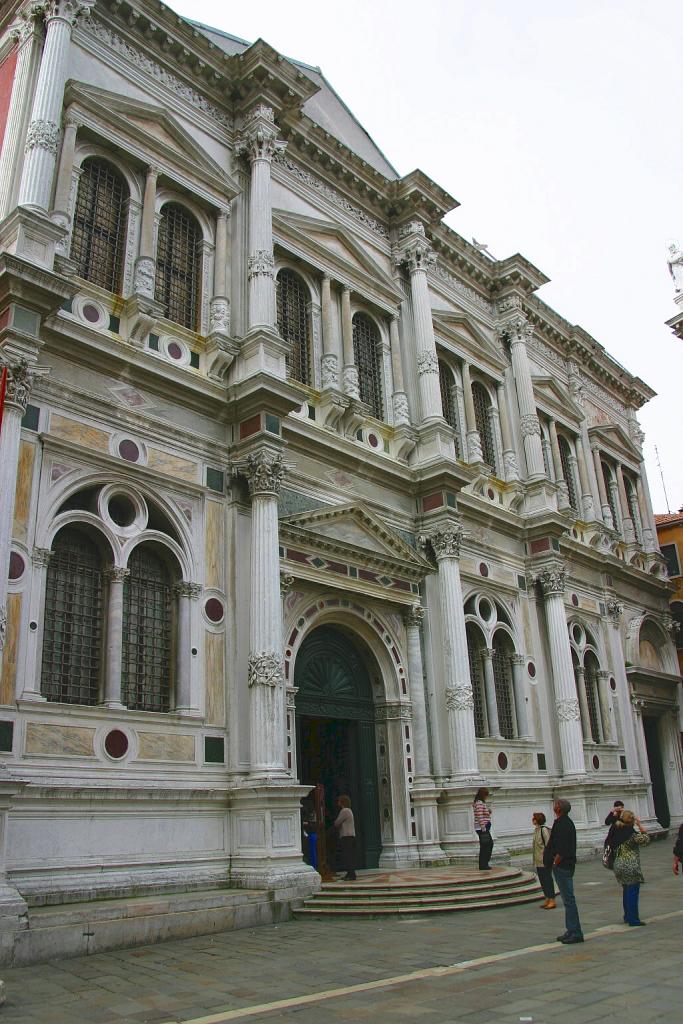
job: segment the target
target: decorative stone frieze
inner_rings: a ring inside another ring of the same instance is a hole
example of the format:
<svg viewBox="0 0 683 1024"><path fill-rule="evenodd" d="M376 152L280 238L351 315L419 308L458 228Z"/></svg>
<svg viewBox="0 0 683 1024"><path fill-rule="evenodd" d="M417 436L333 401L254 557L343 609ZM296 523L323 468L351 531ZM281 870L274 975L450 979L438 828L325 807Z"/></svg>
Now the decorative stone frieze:
<svg viewBox="0 0 683 1024"><path fill-rule="evenodd" d="M256 686L273 687L279 687L283 681L283 661L281 655L273 651L265 651L250 654L248 665L248 683L249 689Z"/></svg>
<svg viewBox="0 0 683 1024"><path fill-rule="evenodd" d="M230 334L231 324L230 307L229 300L224 297L214 297L210 303L210 312L209 333L213 334L217 332L226 334Z"/></svg>
<svg viewBox="0 0 683 1024"><path fill-rule="evenodd" d="M417 356L417 362L418 374L421 375L428 373L438 374L438 358L436 353L422 350Z"/></svg>
<svg viewBox="0 0 683 1024"><path fill-rule="evenodd" d="M474 695L471 685L458 685L445 688L445 701L447 710L456 711L472 711L474 708Z"/></svg>
<svg viewBox="0 0 683 1024"><path fill-rule="evenodd" d="M409 704L398 702L388 702L384 704L380 704L375 707L375 720L379 722L384 721L397 720L410 721L412 718L412 710Z"/></svg>
<svg viewBox="0 0 683 1024"><path fill-rule="evenodd" d="M257 250L248 257L248 275L250 279L259 275L270 277L272 278L274 274L274 258L272 253L265 250Z"/></svg>
<svg viewBox="0 0 683 1024"><path fill-rule="evenodd" d="M344 393L353 399L360 400L359 377L356 365L345 365L342 374L343 387Z"/></svg>
<svg viewBox="0 0 683 1024"><path fill-rule="evenodd" d="M327 353L322 357L321 366L321 383L323 388L334 388L338 387L339 380L338 367L338 359L336 354L332 353Z"/></svg>
<svg viewBox="0 0 683 1024"><path fill-rule="evenodd" d="M31 122L28 128L26 137L25 150L26 153L35 148L41 148L56 156L60 135L58 124L40 119Z"/></svg>
<svg viewBox="0 0 683 1024"><path fill-rule="evenodd" d="M580 722L580 707L578 699L567 698L556 701L556 708L558 719L562 722Z"/></svg>
<svg viewBox="0 0 683 1024"><path fill-rule="evenodd" d="M527 437L535 435L539 437L541 436L541 429L538 417L534 412L520 416L520 429L523 437Z"/></svg>

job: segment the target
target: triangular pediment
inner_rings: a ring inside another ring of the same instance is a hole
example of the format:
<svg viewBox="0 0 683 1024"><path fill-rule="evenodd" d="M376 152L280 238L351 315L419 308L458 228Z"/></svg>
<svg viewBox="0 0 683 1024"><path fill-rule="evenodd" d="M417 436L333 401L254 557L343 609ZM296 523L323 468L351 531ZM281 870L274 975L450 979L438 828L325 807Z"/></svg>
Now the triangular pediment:
<svg viewBox="0 0 683 1024"><path fill-rule="evenodd" d="M604 450L623 458L629 458L637 464L642 460L642 455L625 430L615 423L590 427L588 432L591 441L597 441Z"/></svg>
<svg viewBox="0 0 683 1024"><path fill-rule="evenodd" d="M139 145L147 163L156 156L161 162L201 177L220 190L226 200L233 198L239 190L236 184L218 163L214 161L166 108L81 82L72 80L68 84L64 101L71 111L80 113L84 126L101 133L106 140L120 145L127 151L131 151L131 143Z"/></svg>
<svg viewBox="0 0 683 1024"><path fill-rule="evenodd" d="M313 548L321 544L326 550L333 549L351 559L363 558L363 554L373 559L395 564L412 573L423 574L431 569L429 563L378 516L362 504L354 503L295 514L279 520L281 534L294 533Z"/></svg>
<svg viewBox="0 0 683 1024"><path fill-rule="evenodd" d="M362 246L357 243L351 233L338 224L318 218L279 209L273 209L273 229L277 240L287 247L288 241L295 250L322 265L343 280L356 281L366 292L369 285L374 286L381 296L393 304L400 301L402 297L393 280Z"/></svg>
<svg viewBox="0 0 683 1024"><path fill-rule="evenodd" d="M563 417L568 417L573 420L579 422L583 419L584 411L575 401L570 391L553 377L543 376L533 376L532 380L537 406L558 413Z"/></svg>
<svg viewBox="0 0 683 1024"><path fill-rule="evenodd" d="M438 334L445 339L454 341L458 351L465 349L472 357L473 361L479 362L482 358L497 369L502 370L505 365L505 361L502 349L496 340L487 335L467 314L453 311L434 310L432 314L434 325Z"/></svg>

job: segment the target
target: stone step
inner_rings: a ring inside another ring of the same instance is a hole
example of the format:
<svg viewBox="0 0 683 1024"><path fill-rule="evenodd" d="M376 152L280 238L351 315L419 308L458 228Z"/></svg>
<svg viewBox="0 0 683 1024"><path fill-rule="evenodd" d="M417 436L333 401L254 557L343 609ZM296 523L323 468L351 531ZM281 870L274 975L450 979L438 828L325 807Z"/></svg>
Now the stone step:
<svg viewBox="0 0 683 1024"><path fill-rule="evenodd" d="M422 885L367 885L360 880L354 883L323 883L321 893L331 896L337 894L343 895L349 893L371 897L381 897L385 895L410 896L416 894L424 895L428 894L441 895L452 893L476 893L504 890L527 884L530 877L520 872L516 878L497 879L493 878L485 882L476 883L454 881L449 883ZM533 881L537 884L534 876Z"/></svg>
<svg viewBox="0 0 683 1024"><path fill-rule="evenodd" d="M470 901L456 902L452 900L443 902L429 901L422 903L408 902L400 906L384 907L371 903L365 904L359 903L348 906L319 906L314 902L307 901L302 907L293 910L293 916L298 917L317 916L324 917L347 916L372 917L397 916L465 911L471 910L492 909L498 907L524 904L538 901L539 891L488 899L474 899Z"/></svg>
<svg viewBox="0 0 683 1024"><path fill-rule="evenodd" d="M381 896L360 894L354 897L349 894L325 894L316 896L304 901L304 905L346 906L345 905L399 906L409 903L421 904L434 903L453 903L462 904L484 900L503 900L526 894L533 895L534 899L539 898L539 888L532 883L501 891L496 891L474 894L464 893L432 894L414 893L409 896L385 894Z"/></svg>

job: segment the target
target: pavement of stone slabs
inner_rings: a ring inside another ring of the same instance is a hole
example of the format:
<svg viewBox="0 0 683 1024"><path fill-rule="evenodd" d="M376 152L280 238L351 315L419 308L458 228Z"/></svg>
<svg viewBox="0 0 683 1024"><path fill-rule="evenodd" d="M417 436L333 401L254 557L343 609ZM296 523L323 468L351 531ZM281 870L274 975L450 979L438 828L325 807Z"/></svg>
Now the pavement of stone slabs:
<svg viewBox="0 0 683 1024"><path fill-rule="evenodd" d="M671 872L671 840L651 844L642 854L646 883L641 890L641 912L649 927L635 930L622 925L621 888L597 860L579 865L574 879L586 943L565 947L554 940L564 929L564 910L540 911L540 903L490 910L385 920L307 920L159 944L4 971L7 1001L0 1012L3 1024L227 1024L232 1021L349 1024L368 1021L425 1024L563 1024L673 1022L683 1017L683 878Z"/></svg>

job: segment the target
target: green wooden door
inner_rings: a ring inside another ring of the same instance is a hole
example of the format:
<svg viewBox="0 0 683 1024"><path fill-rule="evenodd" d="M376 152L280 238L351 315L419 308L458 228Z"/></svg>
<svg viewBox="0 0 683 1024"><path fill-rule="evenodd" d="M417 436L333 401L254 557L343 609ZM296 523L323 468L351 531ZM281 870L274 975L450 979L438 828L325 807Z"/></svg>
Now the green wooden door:
<svg viewBox="0 0 683 1024"><path fill-rule="evenodd" d="M378 865L381 846L375 743L374 706L370 681L366 667L352 641L343 632L330 626L320 626L307 637L298 653L295 665L294 685L299 689L296 697L298 770L299 778L305 783L324 782L331 812L337 797L344 791L351 797L355 818L360 866L374 867Z"/></svg>

